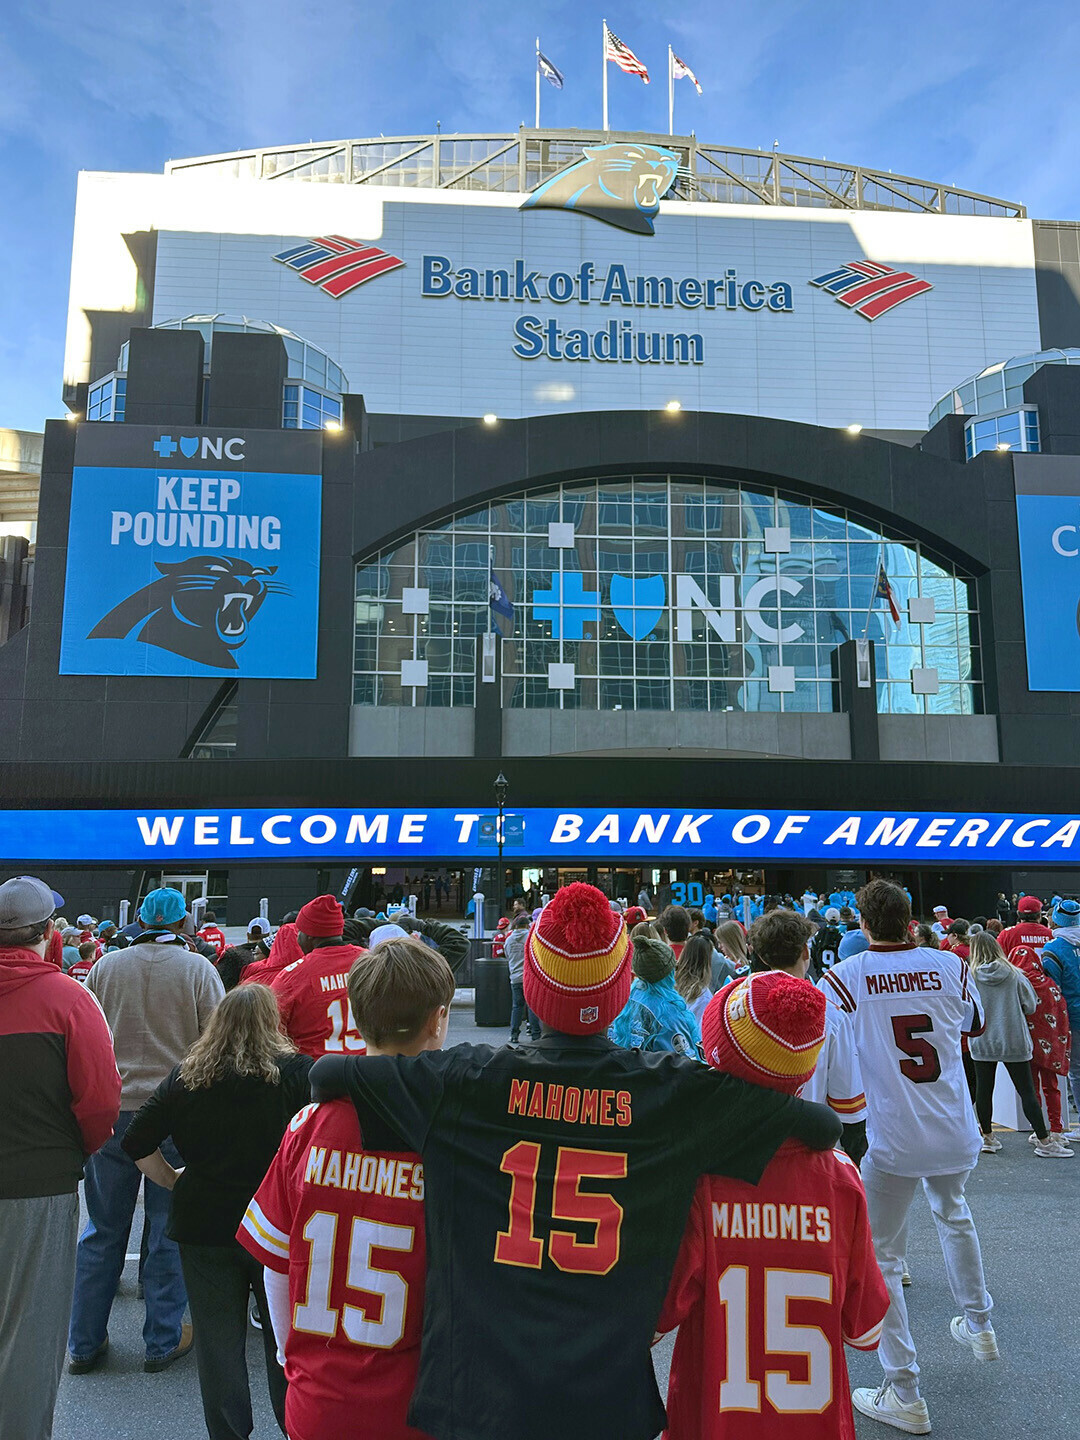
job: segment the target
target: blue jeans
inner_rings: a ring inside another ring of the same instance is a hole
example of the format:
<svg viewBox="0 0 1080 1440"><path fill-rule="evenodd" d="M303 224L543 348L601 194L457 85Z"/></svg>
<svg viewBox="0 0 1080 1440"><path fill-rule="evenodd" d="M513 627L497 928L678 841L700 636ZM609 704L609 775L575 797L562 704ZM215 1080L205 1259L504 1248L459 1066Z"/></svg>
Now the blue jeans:
<svg viewBox="0 0 1080 1440"><path fill-rule="evenodd" d="M541 1028L539 1020L527 1006L524 997L523 982L511 982L512 1006L510 1027L512 1039L517 1041L523 1020L527 1018L527 1022L530 1036L534 1040L539 1040L541 1033Z"/></svg>
<svg viewBox="0 0 1080 1440"><path fill-rule="evenodd" d="M120 1145L135 1112L121 1111L112 1138L86 1162L84 1192L89 1221L78 1243L74 1294L68 1340L69 1351L73 1359L88 1359L106 1339L109 1317L123 1267L142 1174ZM148 1249L142 1276L146 1309L143 1337L147 1358L161 1358L179 1346L183 1316L187 1301L178 1248L164 1233L171 1199L169 1192L146 1179L143 1199L148 1231ZM170 1163L179 1166L181 1157L169 1141L160 1148Z"/></svg>

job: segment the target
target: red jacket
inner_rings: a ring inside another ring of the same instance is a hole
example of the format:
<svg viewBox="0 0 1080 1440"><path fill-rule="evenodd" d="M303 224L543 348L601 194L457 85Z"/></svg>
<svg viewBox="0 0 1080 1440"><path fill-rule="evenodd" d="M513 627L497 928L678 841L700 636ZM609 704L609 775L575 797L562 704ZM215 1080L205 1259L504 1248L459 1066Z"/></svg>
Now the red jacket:
<svg viewBox="0 0 1080 1440"><path fill-rule="evenodd" d="M201 926L198 932L199 937L213 946L219 959L228 943L223 931L213 922Z"/></svg>
<svg viewBox="0 0 1080 1440"><path fill-rule="evenodd" d="M0 1091L5 1099L0 1111L0 1199L36 1197L76 1192L86 1158L108 1141L119 1112L121 1087L108 1024L93 994L34 951L23 949L0 949Z"/></svg>
<svg viewBox="0 0 1080 1440"><path fill-rule="evenodd" d="M293 922L280 925L272 942L269 955L265 960L252 962L243 968L239 984L260 983L271 986L275 977L288 966L304 956L297 938L297 925Z"/></svg>

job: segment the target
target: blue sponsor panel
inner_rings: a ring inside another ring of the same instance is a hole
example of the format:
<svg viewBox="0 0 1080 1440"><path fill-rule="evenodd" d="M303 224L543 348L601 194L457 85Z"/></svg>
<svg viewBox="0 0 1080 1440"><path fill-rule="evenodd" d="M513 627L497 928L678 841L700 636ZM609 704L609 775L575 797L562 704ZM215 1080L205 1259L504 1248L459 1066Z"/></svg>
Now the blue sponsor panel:
<svg viewBox="0 0 1080 1440"><path fill-rule="evenodd" d="M834 866L877 862L908 865L1060 865L1080 853L1080 817L1068 814L1026 814L899 812L684 810L526 808L507 818L506 842L536 861L587 858L600 862L621 859L774 863L823 862ZM392 857L465 861L490 859L495 838L493 816L445 808L417 811L394 809L222 809L214 810L0 810L0 862L23 866L30 863L107 864L296 860L382 861Z"/></svg>
<svg viewBox="0 0 1080 1440"><path fill-rule="evenodd" d="M317 451L294 436L251 431L226 437L200 434L174 437L141 426L82 426L73 474L60 669L61 674L312 678L316 675L321 521L321 483ZM298 461L295 469L268 469L280 442L280 459ZM116 434L82 436L85 429Z"/></svg>
<svg viewBox="0 0 1080 1440"><path fill-rule="evenodd" d="M1018 493L1016 497L1029 690L1038 691L1080 692L1080 494Z"/></svg>

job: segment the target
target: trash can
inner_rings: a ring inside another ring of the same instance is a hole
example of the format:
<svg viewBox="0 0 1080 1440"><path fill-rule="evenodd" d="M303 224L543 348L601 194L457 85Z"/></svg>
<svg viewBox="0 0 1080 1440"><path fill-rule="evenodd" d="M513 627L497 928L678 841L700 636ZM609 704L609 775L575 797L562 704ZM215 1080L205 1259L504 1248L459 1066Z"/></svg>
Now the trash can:
<svg viewBox="0 0 1080 1440"><path fill-rule="evenodd" d="M506 959L493 959L489 957L473 959L473 975L475 994L475 1024L479 1027L496 1027L509 1028L511 1012L511 993Z"/></svg>

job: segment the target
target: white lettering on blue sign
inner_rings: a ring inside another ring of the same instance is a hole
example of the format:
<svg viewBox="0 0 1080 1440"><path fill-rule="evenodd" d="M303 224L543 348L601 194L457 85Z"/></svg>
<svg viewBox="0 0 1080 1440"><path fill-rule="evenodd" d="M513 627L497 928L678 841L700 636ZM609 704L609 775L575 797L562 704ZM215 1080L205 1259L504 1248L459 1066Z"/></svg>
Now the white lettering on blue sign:
<svg viewBox="0 0 1080 1440"><path fill-rule="evenodd" d="M596 856L663 861L757 859L767 863L790 862L896 862L925 863L929 853L948 853L951 863L1023 862L1056 866L1080 850L1080 815L853 812L826 810L696 811L582 808L576 811L529 807L510 815L523 861ZM169 860L281 858L319 857L373 863L394 858L478 862L490 857L492 837L485 834L481 813L435 808L416 813L399 809L357 812L344 809L281 812L241 808L233 812L45 811L0 810L0 862L127 864L167 856Z"/></svg>

